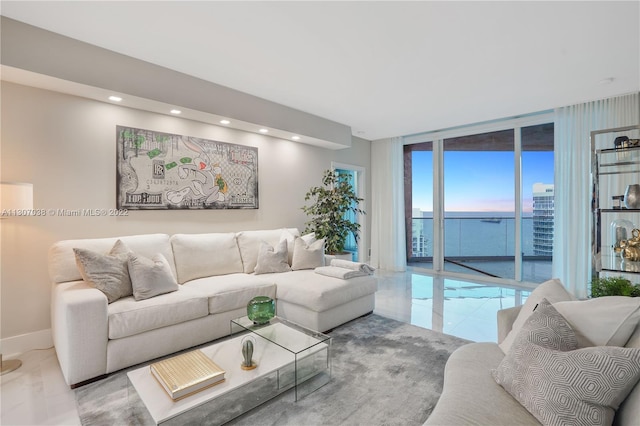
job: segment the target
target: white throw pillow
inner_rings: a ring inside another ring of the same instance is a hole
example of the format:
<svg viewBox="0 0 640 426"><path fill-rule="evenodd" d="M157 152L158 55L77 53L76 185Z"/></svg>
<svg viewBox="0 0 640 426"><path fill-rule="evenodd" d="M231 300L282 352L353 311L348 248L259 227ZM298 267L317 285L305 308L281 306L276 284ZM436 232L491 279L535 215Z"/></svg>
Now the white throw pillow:
<svg viewBox="0 0 640 426"><path fill-rule="evenodd" d="M305 242L305 244L309 245L318 240L316 238L315 232L312 232L301 236L300 238Z"/></svg>
<svg viewBox="0 0 640 426"><path fill-rule="evenodd" d="M640 321L640 297L608 296L581 301L568 301L555 303L554 306L559 313L563 315L575 331L580 347L599 346L624 346Z"/></svg>
<svg viewBox="0 0 640 426"><path fill-rule="evenodd" d="M108 254L103 254L90 250L78 248L73 249L75 256L77 266L84 281L91 285L105 294L109 304L123 297L132 295L132 286L129 275L127 261L131 252L122 241L118 240Z"/></svg>
<svg viewBox="0 0 640 426"><path fill-rule="evenodd" d="M280 241L287 241L288 261L289 266L292 264L294 245L295 238L300 236L298 229L294 228L290 229L283 229L280 237Z"/></svg>
<svg viewBox="0 0 640 426"><path fill-rule="evenodd" d="M166 293L177 291L179 286L172 274L170 266L166 258L161 254L156 254L151 259L133 254L128 258L128 267L133 290L133 295L136 301L146 299Z"/></svg>
<svg viewBox="0 0 640 426"><path fill-rule="evenodd" d="M180 284L197 278L243 272L242 262L236 239L235 233L210 233L206 234L176 234L171 237L171 243L173 248L178 280Z"/></svg>
<svg viewBox="0 0 640 426"><path fill-rule="evenodd" d="M262 242L258 255L257 262L254 272L256 275L260 274L286 272L291 270L288 260L287 240L283 240L277 244L275 248L266 242Z"/></svg>
<svg viewBox="0 0 640 426"><path fill-rule="evenodd" d="M324 239L317 240L309 245L307 245L302 237L297 237L294 242L294 250L291 269L293 270L314 269L320 266L324 266Z"/></svg>
<svg viewBox="0 0 640 426"><path fill-rule="evenodd" d="M253 273L256 267L258 255L261 243L264 241L273 246L283 239L282 238L283 231L287 231L294 234L298 232L297 229L281 228L280 229L264 230L258 230L242 231L237 233L237 243L240 251L243 267L243 271L246 273Z"/></svg>
<svg viewBox="0 0 640 426"><path fill-rule="evenodd" d="M515 338L526 321L533 312L536 307L543 299L547 299L552 304L557 302L574 300L573 296L569 294L559 279L552 279L537 286L528 297L522 307L513 325L511 330L499 345L504 354L508 353L514 342Z"/></svg>

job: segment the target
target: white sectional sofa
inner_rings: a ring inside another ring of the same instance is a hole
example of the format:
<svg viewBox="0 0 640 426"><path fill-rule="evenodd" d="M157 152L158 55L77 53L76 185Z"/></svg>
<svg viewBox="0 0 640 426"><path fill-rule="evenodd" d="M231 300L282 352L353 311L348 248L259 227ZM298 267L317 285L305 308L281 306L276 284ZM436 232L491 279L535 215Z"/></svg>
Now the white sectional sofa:
<svg viewBox="0 0 640 426"><path fill-rule="evenodd" d="M293 262L293 239L300 234L296 228L230 233L186 234L156 234L60 241L51 247L49 255L49 272L52 283L52 328L55 347L64 378L72 388L114 371L222 337L230 334L230 320L245 315L247 302L255 296L264 295L276 299L277 315L314 330L325 331L373 311L377 286L376 278L371 275L342 279L316 274L311 264L308 268L284 272L255 274L255 270L262 242L274 247L283 240L288 240L288 262ZM109 253L119 239L136 256L148 258L163 254L177 283L175 291L140 300L130 296L120 298L110 303L104 293L83 280L73 249L83 249L105 254Z"/></svg>

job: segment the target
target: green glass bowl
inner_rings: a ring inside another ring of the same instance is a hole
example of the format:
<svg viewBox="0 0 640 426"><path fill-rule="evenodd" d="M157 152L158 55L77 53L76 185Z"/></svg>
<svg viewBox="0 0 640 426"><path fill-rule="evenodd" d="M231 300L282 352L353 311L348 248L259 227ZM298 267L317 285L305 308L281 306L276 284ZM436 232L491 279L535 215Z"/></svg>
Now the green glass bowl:
<svg viewBox="0 0 640 426"><path fill-rule="evenodd" d="M275 315L275 301L271 298L267 296L257 296L250 300L247 306L247 315L250 320L259 325L268 323Z"/></svg>

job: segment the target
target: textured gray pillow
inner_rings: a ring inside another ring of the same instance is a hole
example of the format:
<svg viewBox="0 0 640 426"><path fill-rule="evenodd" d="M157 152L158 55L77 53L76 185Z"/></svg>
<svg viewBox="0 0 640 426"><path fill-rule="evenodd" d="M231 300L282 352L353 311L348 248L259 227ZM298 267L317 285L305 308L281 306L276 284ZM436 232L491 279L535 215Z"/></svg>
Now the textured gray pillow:
<svg viewBox="0 0 640 426"><path fill-rule="evenodd" d="M133 295L136 301L146 299L170 292L177 291L179 287L173 275L169 264L165 257L161 254L156 254L150 259L142 256L134 255L129 256L128 267L133 289Z"/></svg>
<svg viewBox="0 0 640 426"><path fill-rule="evenodd" d="M277 244L275 248L266 242L262 242L258 253L257 262L255 269L255 274L277 273L291 271L291 267L289 266L288 259L287 240L285 239Z"/></svg>
<svg viewBox="0 0 640 426"><path fill-rule="evenodd" d="M571 351L579 348L579 343L575 332L569 323L545 297L536 306L533 313L525 322L516 337L515 341L524 339L530 342L541 346L548 349L563 351Z"/></svg>
<svg viewBox="0 0 640 426"><path fill-rule="evenodd" d="M315 267L324 266L324 238L315 241L307 245L302 237L296 237L294 241L294 247L291 270L315 269Z"/></svg>
<svg viewBox="0 0 640 426"><path fill-rule="evenodd" d="M515 340L515 339L523 325L531 314L533 313L535 308L543 299L547 299L551 303L574 300L573 296L568 292L560 280L556 279L551 279L537 286L535 290L528 296L519 313L515 321L511 330L499 345L504 353L508 353Z"/></svg>
<svg viewBox="0 0 640 426"><path fill-rule="evenodd" d="M542 423L548 425L580 424L585 425L611 425L616 410L640 378L640 349L603 346L577 349L577 338L565 319L544 299L522 328L509 352L497 368L492 373L495 380Z"/></svg>
<svg viewBox="0 0 640 426"><path fill-rule="evenodd" d="M121 298L132 295L133 291L129 275L127 261L131 252L119 239L112 249L109 254L102 254L90 250L78 248L73 249L75 256L77 265L81 275L85 281L105 294L109 304Z"/></svg>

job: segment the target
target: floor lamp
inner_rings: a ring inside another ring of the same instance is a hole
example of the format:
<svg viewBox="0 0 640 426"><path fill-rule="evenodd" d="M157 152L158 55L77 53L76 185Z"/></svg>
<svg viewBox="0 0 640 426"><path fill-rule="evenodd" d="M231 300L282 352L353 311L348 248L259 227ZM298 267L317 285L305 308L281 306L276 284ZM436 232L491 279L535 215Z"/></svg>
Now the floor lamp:
<svg viewBox="0 0 640 426"><path fill-rule="evenodd" d="M29 215L33 207L33 185L29 183L0 182L0 212L2 212L1 218L6 219L17 216ZM23 364L19 359L5 360L2 359L2 355L0 352L0 362L1 376L17 369Z"/></svg>

